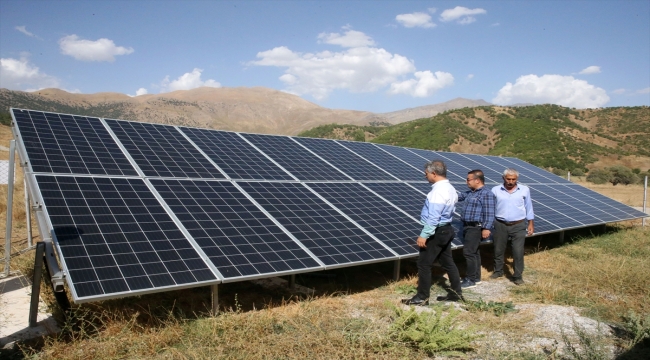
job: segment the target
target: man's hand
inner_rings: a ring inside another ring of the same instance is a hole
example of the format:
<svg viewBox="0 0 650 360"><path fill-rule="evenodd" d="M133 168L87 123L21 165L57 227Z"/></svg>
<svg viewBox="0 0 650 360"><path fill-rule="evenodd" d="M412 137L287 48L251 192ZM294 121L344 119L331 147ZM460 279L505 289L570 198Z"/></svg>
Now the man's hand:
<svg viewBox="0 0 650 360"><path fill-rule="evenodd" d="M490 233L491 233L489 229L482 229L482 237L483 239L487 239L490 235Z"/></svg>
<svg viewBox="0 0 650 360"><path fill-rule="evenodd" d="M534 233L534 226L532 222L529 222L527 229L527 235L530 236Z"/></svg>
<svg viewBox="0 0 650 360"><path fill-rule="evenodd" d="M417 245L422 248L426 248L426 239L422 237L418 237L417 241Z"/></svg>

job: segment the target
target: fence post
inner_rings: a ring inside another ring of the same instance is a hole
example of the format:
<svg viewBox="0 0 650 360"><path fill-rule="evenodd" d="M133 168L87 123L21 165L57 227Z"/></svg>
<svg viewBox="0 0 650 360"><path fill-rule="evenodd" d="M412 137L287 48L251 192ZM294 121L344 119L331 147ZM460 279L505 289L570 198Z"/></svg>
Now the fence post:
<svg viewBox="0 0 650 360"><path fill-rule="evenodd" d="M569 170L567 173L567 177L568 181L571 181L571 174Z"/></svg>
<svg viewBox="0 0 650 360"><path fill-rule="evenodd" d="M647 203L647 190L648 180L648 176L645 176L644 185L643 207L643 212L646 213L647 209L646 205ZM645 216L642 220L642 227L645 227L646 219L646 217Z"/></svg>

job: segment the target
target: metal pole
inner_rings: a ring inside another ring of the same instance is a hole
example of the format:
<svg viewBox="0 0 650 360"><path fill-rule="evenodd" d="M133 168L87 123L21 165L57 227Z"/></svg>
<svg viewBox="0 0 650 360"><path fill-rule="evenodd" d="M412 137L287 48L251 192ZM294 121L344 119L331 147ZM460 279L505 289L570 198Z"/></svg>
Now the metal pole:
<svg viewBox="0 0 650 360"><path fill-rule="evenodd" d="M400 264L401 260L399 259L394 261L394 270L393 275L394 281L398 281L400 276Z"/></svg>
<svg viewBox="0 0 650 360"><path fill-rule="evenodd" d="M8 183L7 206L6 235L5 254L5 258L4 277L8 277L10 274L11 241L12 227L13 190L14 184L14 177L15 155L15 140L10 140L10 153L9 166Z"/></svg>
<svg viewBox="0 0 650 360"><path fill-rule="evenodd" d="M34 272L33 277L31 298L29 314L29 326L34 328L37 324L37 320L39 300L42 275L43 263L45 247L44 243L41 242L37 244L35 254Z"/></svg>
<svg viewBox="0 0 650 360"><path fill-rule="evenodd" d="M290 291L291 290L295 290L295 284L296 286L295 279L296 279L295 274L291 274L289 279L289 283L288 283Z"/></svg>
<svg viewBox="0 0 650 360"><path fill-rule="evenodd" d="M567 176L568 181L571 181L571 175L570 171L568 171Z"/></svg>
<svg viewBox="0 0 650 360"><path fill-rule="evenodd" d="M30 198L27 187L26 180L25 178L24 183L25 198L26 214L26 219L27 237L28 243L27 248L31 248L33 244L33 238L31 222L31 209Z"/></svg>
<svg viewBox="0 0 650 360"><path fill-rule="evenodd" d="M648 180L648 176L645 176L644 184L644 188L643 207L643 212L646 213L647 209L646 205L647 203L647 192ZM645 227L646 219L646 217L645 216L642 220L642 227Z"/></svg>
<svg viewBox="0 0 650 360"><path fill-rule="evenodd" d="M560 244L564 244L565 240L565 232L563 231L562 230L559 234L559 242Z"/></svg>
<svg viewBox="0 0 650 360"><path fill-rule="evenodd" d="M218 288L218 284L214 284L216 285L211 285L211 292L212 308L212 312L213 316L216 316L219 312Z"/></svg>

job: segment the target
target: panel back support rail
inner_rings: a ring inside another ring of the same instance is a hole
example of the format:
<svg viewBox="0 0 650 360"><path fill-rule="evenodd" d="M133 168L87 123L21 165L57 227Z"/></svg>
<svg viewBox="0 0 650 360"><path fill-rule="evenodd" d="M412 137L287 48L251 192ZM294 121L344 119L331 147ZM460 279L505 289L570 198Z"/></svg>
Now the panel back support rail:
<svg viewBox="0 0 650 360"><path fill-rule="evenodd" d="M63 280L63 274L57 263L54 253L54 249L51 239L40 241L36 246L34 268L34 272L32 282L32 289L28 322L30 327L37 326L38 307L39 303L41 285L43 274L43 264L45 261L45 275L51 285L53 293L58 304L66 316L71 306L64 289Z"/></svg>

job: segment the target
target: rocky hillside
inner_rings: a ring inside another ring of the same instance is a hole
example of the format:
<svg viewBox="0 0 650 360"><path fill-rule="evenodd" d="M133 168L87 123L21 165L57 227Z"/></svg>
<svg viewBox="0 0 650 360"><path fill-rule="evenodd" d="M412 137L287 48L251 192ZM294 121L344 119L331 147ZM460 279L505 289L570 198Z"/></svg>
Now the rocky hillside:
<svg viewBox="0 0 650 360"><path fill-rule="evenodd" d="M161 94L152 94L133 97L117 93L73 94L57 89L46 89L35 92L25 92L0 89L0 111L6 113L10 107L140 121L211 128L215 129L262 133L293 135L320 125L333 123L361 125L378 124L393 124L418 118L432 116L442 111L454 108L487 104L481 100L457 99L444 103L382 114L375 114L370 112L324 108L294 95L262 87L246 88L204 88L184 90Z"/></svg>
<svg viewBox="0 0 650 360"><path fill-rule="evenodd" d="M541 167L565 170L584 170L591 167L619 164L645 171L650 168L650 106L576 110L555 105L537 105L512 107L484 106L451 110L434 116L385 127L330 125L318 127L299 134L303 136L356 140L427 149L470 153L515 156Z"/></svg>

